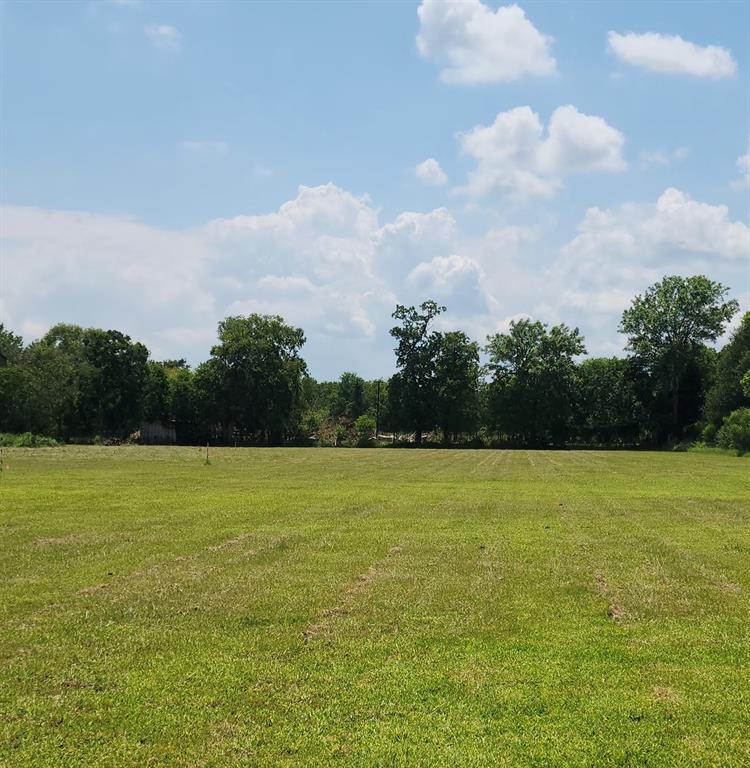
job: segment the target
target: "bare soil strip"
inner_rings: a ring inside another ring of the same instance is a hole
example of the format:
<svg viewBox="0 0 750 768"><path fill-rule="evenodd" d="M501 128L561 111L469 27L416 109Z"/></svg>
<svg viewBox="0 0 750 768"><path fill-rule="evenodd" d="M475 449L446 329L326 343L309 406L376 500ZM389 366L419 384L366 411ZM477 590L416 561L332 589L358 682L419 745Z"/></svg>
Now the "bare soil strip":
<svg viewBox="0 0 750 768"><path fill-rule="evenodd" d="M402 552L402 547L397 545L390 548L385 556L371 565L366 571L362 573L352 582L346 588L335 605L325 609L318 616L302 633L303 642L307 643L330 632L332 624L336 618L347 615L352 609L362 594L375 582L389 574L386 567L390 559Z"/></svg>

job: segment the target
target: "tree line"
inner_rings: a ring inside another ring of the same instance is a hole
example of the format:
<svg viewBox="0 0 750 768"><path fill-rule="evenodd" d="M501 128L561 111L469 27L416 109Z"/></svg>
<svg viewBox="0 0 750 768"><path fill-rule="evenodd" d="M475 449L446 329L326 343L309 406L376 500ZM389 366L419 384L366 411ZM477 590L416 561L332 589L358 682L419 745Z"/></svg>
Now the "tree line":
<svg viewBox="0 0 750 768"><path fill-rule="evenodd" d="M586 357L585 340L577 328L524 319L511 322L507 331L489 336L482 347L461 330L436 330L436 320L447 309L431 299L417 307L397 305L392 317L397 372L388 379L367 381L350 371L335 381L315 381L301 355L305 334L277 316L255 314L225 318L218 326L218 339L206 361L192 368L183 360L152 361L145 346L118 331L59 324L27 346L17 334L0 326L0 433L33 433L73 442L103 438L136 439L143 424L169 425L178 443L372 445L385 435L395 444L489 445L525 447L600 446L658 447L688 441L718 442L741 449L750 437L750 313L746 313L729 342L718 352L713 346L739 309L726 287L701 275L690 277L668 276L633 299L618 328L627 338L627 357Z"/></svg>

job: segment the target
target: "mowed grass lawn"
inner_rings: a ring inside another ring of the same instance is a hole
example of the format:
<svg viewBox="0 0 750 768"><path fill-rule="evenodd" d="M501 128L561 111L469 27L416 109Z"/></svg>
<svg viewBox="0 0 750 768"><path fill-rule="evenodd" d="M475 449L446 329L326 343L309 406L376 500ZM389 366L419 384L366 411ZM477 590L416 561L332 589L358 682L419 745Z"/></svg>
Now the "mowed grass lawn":
<svg viewBox="0 0 750 768"><path fill-rule="evenodd" d="M282 449L216 449L207 467L198 448L120 448L9 450L0 483L0 764L10 766L288 766L293 765L750 766L750 461L720 454Z"/></svg>

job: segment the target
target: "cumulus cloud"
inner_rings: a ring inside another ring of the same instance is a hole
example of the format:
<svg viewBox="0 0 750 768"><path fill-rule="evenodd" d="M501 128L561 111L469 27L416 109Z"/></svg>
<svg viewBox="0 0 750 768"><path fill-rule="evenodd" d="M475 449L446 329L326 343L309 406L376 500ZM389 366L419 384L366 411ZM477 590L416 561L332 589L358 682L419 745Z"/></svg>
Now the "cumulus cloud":
<svg viewBox="0 0 750 768"><path fill-rule="evenodd" d="M438 64L442 68L440 77L444 82L454 84L473 84L513 81L525 75L550 75L556 71L556 62L550 52L551 38L540 33L528 19L522 9L516 5L500 7L495 11L478 0L464 0L460 2L442 2L438 0L423 0L418 10L420 25L417 41L418 50L423 57Z"/></svg>
<svg viewBox="0 0 750 768"><path fill-rule="evenodd" d="M145 32L146 36L155 47L162 50L175 51L180 50L182 43L182 35L177 29L172 26L164 24L150 24L145 27Z"/></svg>
<svg viewBox="0 0 750 768"><path fill-rule="evenodd" d="M560 189L564 175L602 171L613 172L624 170L626 166L622 153L625 139L622 133L609 125L602 117L585 115L569 104L556 109L550 119L546 136L539 115L526 106L515 108L498 114L494 122L488 126L479 125L458 138L463 152L476 160L476 167L471 171L464 191L475 197L481 197L495 191L522 198L537 197L551 197Z"/></svg>
<svg viewBox="0 0 750 768"><path fill-rule="evenodd" d="M715 45L699 46L676 35L666 35L652 32L641 34L632 33L622 34L610 31L608 35L609 48L619 59L625 63L660 73L681 74L715 79L733 76L736 71L736 64L729 50Z"/></svg>
<svg viewBox="0 0 750 768"><path fill-rule="evenodd" d="M732 181L731 184L732 188L738 191L750 189L750 138L748 141L748 149L746 153L738 157L736 164L740 174L739 178Z"/></svg>
<svg viewBox="0 0 750 768"><path fill-rule="evenodd" d="M438 161L432 158L429 158L416 166L415 171L417 178L426 183L433 186L441 186L447 183L447 176L439 164Z"/></svg>
<svg viewBox="0 0 750 768"><path fill-rule="evenodd" d="M354 368L366 375L384 375L393 365L390 315L396 302L412 304L433 296L450 307L440 327L462 328L478 340L507 326L509 318L527 315L550 322L564 321L581 326L593 352L614 350L618 314L634 294L665 274L702 271L741 290L750 253L750 230L744 223L731 220L726 207L697 201L677 189L668 189L653 203L587 210L575 237L559 250L534 226L501 225L469 236L446 207L427 212L406 211L382 224L372 200L331 185L303 187L276 211L211 221L202 227L178 232L151 227L123 217L16 207L1 208L4 279L0 315L4 322L32 337L61 321L121 329L146 342L156 357L186 357L196 362L205 358L215 337L216 322L230 313L275 313L304 328L309 342L304 350L314 375L335 376L344 368Z"/></svg>
<svg viewBox="0 0 750 768"><path fill-rule="evenodd" d="M486 309L486 298L482 289L483 272L478 262L467 256L459 254L452 254L448 256L438 256L426 262L422 262L410 272L407 278L421 296L429 296L442 300L455 302L456 306L464 311L470 306L477 315Z"/></svg>
<svg viewBox="0 0 750 768"><path fill-rule="evenodd" d="M551 270L551 278L556 284L569 286L563 302L575 307L588 307L594 311L611 312L623 310L633 294L667 273L687 274L699 272L735 276L735 289L742 286L742 273L750 258L750 229L742 222L730 220L727 207L696 201L680 190L669 188L663 192L654 204L628 204L612 209L591 208L585 214L576 237L563 247L560 258Z"/></svg>
<svg viewBox="0 0 750 768"><path fill-rule="evenodd" d="M33 323L38 332L57 322L74 322L120 328L138 337L149 338L152 331L172 326L177 318L184 317L196 326L209 323L215 315L215 298L207 282L211 253L193 234L162 230L120 217L22 207L3 207L2 248L5 276L4 292L10 315L17 322Z"/></svg>

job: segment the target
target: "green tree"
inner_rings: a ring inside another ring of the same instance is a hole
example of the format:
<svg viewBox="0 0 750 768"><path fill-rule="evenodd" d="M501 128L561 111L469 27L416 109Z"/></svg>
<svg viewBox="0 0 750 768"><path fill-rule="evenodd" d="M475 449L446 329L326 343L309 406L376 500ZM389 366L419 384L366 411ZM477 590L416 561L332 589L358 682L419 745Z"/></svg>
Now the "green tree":
<svg viewBox="0 0 750 768"><path fill-rule="evenodd" d="M22 338L6 328L0 322L0 351L8 363L0 368L0 432L19 432L26 431L25 422L25 392L27 384L26 371L16 364L23 353L23 343Z"/></svg>
<svg viewBox="0 0 750 768"><path fill-rule="evenodd" d="M479 346L462 331L452 331L440 334L437 345L437 351L435 363L435 398L437 422L442 431L444 443L448 444L457 434L474 432L478 428L479 418L479 389L480 379Z"/></svg>
<svg viewBox="0 0 750 768"><path fill-rule="evenodd" d="M20 356L23 350L23 341L21 336L15 334L0 323L0 352L6 359L10 363L15 362Z"/></svg>
<svg viewBox="0 0 750 768"><path fill-rule="evenodd" d="M170 418L170 390L168 370L162 362L148 361L146 365L146 373L143 390L142 419L147 422L167 422Z"/></svg>
<svg viewBox="0 0 750 768"><path fill-rule="evenodd" d="M365 381L355 373L345 372L340 377L334 401L332 405L331 414L333 418L344 418L353 422L367 410L365 400Z"/></svg>
<svg viewBox="0 0 750 768"><path fill-rule="evenodd" d="M669 276L648 288L644 294L635 297L630 307L623 314L619 330L628 336L628 347L643 368L651 377L655 386L665 393L669 403L669 425L668 436L673 439L681 434L685 423L680 417L680 390L685 374L701 352L706 342L715 341L722 333L727 323L738 310L738 303L734 300L725 300L728 289L721 284L700 275L691 277Z"/></svg>
<svg viewBox="0 0 750 768"><path fill-rule="evenodd" d="M57 324L38 343L55 351L67 359L74 372L67 389L68 395L63 407L62 417L64 436L106 434L125 436L139 425L142 412L143 395L147 374L148 350L142 343L131 341L130 337L116 330L85 329L75 325Z"/></svg>
<svg viewBox="0 0 750 768"><path fill-rule="evenodd" d="M735 449L740 456L750 451L750 408L741 408L734 411L727 416L718 432L717 436L719 445L722 447Z"/></svg>
<svg viewBox="0 0 750 768"><path fill-rule="evenodd" d="M221 398L222 380L222 367L218 359L212 357L196 367L192 380L192 396L195 413L195 432L201 443L208 440L213 441L218 437L216 430L217 426L221 424L222 418L226 418L226 407L220 409L219 402Z"/></svg>
<svg viewBox="0 0 750 768"><path fill-rule="evenodd" d="M14 362L0 369L0 431L19 432L30 432L58 437L64 436L64 419L69 403L69 399L75 377L75 371L69 359L58 350L39 342L34 342L21 352Z"/></svg>
<svg viewBox="0 0 750 768"><path fill-rule="evenodd" d="M302 414L302 382L307 366L298 354L305 341L303 330L287 325L280 316L253 314L249 316L228 317L219 324L219 343L211 349L211 369L206 369L214 389L211 406L222 425L225 438L229 438L235 428L250 436L262 436L267 443L283 441L288 435L298 429Z"/></svg>
<svg viewBox="0 0 750 768"><path fill-rule="evenodd" d="M83 392L85 406L94 417L94 426L100 426L103 433L124 436L138 427L142 413L142 400L147 371L148 350L141 342L131 342L130 337L116 330L85 329L83 339L86 361L93 371Z"/></svg>
<svg viewBox="0 0 750 768"><path fill-rule="evenodd" d="M402 428L414 431L417 445L421 445L424 432L434 427L436 394L435 387L435 365L441 335L431 330L432 320L446 309L431 299L422 303L419 308L397 305L392 317L401 324L391 328L390 333L397 341L396 354L398 373L391 378L389 386L389 405L392 419Z"/></svg>
<svg viewBox="0 0 750 768"><path fill-rule="evenodd" d="M362 414L354 421L354 426L357 437L357 447L371 447L374 442L376 425L374 416L368 413Z"/></svg>
<svg viewBox="0 0 750 768"><path fill-rule="evenodd" d="M508 333L488 337L487 353L490 359L488 367L493 376L489 393L489 411L491 426L509 436L513 441L524 445L539 446L550 443L563 444L568 437L573 413L575 378L574 356L585 353L583 339L577 328L571 330L564 324L554 326L548 330L545 324L524 319L512 322Z"/></svg>
<svg viewBox="0 0 750 768"><path fill-rule="evenodd" d="M713 384L707 393L705 405L705 418L718 427L729 413L739 408L750 405L750 393L744 393L741 383L742 379L750 370L750 312L746 312L729 341L719 353Z"/></svg>
<svg viewBox="0 0 750 768"><path fill-rule="evenodd" d="M638 404L632 376L632 368L630 360L614 358L592 358L582 361L576 368L575 396L576 428L579 438L585 442L610 445L636 442L639 434L638 413Z"/></svg>

